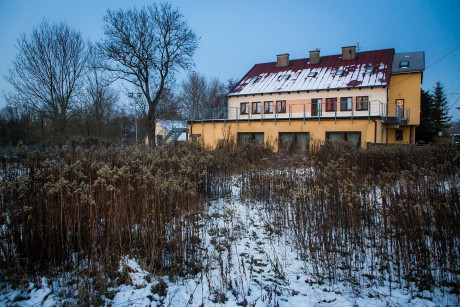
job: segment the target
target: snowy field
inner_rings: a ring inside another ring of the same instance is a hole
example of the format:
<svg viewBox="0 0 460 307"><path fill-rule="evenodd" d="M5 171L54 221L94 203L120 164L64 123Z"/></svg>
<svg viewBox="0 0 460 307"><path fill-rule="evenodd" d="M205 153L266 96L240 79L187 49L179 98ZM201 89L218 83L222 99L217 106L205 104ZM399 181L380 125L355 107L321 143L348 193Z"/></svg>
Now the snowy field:
<svg viewBox="0 0 460 307"><path fill-rule="evenodd" d="M210 203L207 216L203 216L201 225L203 242L201 242L203 267L200 273L193 276L176 278L172 280L164 276L156 276L151 272L146 271L135 259L121 258L118 269L129 276L125 284L110 288L101 297L102 305L111 306L299 306L460 306L460 299L458 295L449 294L439 288L432 292L426 291L418 292L412 287L402 289L385 281L377 281L369 277L364 287L347 283L331 284L315 277L311 265L301 260L287 232L274 234L265 219L263 207L256 202L244 203L240 201L239 188L235 185L232 189L232 195L225 199L219 199ZM14 289L7 287L0 292L0 306L47 306L74 305L76 300L64 295L74 290L65 288L64 282L51 281L42 276L39 283L30 283L27 289Z"/></svg>

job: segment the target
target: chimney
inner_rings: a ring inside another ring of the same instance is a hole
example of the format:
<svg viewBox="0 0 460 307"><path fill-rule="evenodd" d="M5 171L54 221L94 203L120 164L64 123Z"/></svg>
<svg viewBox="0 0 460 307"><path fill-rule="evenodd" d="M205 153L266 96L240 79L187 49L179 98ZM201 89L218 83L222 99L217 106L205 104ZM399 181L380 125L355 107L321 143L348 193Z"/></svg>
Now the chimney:
<svg viewBox="0 0 460 307"><path fill-rule="evenodd" d="M283 54L281 54L277 55L277 67L285 67L289 66L289 54L287 53Z"/></svg>
<svg viewBox="0 0 460 307"><path fill-rule="evenodd" d="M352 60L356 59L356 46L350 46L346 47L342 47L342 60Z"/></svg>
<svg viewBox="0 0 460 307"><path fill-rule="evenodd" d="M317 50L310 51L310 64L318 64L320 61L320 52L317 48Z"/></svg>

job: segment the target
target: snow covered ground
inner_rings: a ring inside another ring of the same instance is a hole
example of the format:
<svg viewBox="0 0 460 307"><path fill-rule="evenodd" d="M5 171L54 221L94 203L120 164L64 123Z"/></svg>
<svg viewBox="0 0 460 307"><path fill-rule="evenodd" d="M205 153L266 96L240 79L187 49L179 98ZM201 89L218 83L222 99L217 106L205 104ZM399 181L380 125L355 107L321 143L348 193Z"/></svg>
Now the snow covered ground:
<svg viewBox="0 0 460 307"><path fill-rule="evenodd" d="M234 185L230 197L211 202L206 216L203 217L202 230L202 252L203 270L196 275L172 280L165 276L156 276L142 268L137 259L121 258L119 266L120 272L127 272L130 281L117 287L107 289L107 294L101 298L105 305L112 306L289 306L460 306L460 296L443 293L440 288L430 292L417 293L410 289L395 288L387 282L369 282L369 287L360 287L347 284L330 284L316 279L311 266L300 259L291 237L284 233L274 234L269 226L265 221L262 206L256 202L246 203L240 201L238 185ZM7 288L0 292L0 306L39 306L72 305L75 301L63 298L58 294L66 291L56 291L57 285L43 277L40 284L31 284L24 290Z"/></svg>

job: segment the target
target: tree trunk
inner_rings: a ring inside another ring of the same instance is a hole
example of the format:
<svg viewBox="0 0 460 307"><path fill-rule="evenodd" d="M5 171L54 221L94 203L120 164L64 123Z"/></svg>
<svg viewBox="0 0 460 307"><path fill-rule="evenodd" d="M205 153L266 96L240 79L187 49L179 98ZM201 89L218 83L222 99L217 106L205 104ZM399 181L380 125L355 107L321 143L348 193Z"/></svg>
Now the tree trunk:
<svg viewBox="0 0 460 307"><path fill-rule="evenodd" d="M149 147L153 148L156 147L156 119L154 113L149 108L148 121L148 130L147 135L148 137Z"/></svg>

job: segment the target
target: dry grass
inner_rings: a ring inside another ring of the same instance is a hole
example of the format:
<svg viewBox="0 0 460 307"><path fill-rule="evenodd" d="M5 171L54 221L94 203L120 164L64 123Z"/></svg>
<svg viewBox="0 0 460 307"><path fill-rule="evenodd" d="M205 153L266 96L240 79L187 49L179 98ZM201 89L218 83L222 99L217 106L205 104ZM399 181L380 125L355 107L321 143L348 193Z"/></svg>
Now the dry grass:
<svg viewBox="0 0 460 307"><path fill-rule="evenodd" d="M229 194L233 176L242 176L242 198L264 202L274 234L289 229L303 258L311 263L318 277L334 282L343 281L360 284L381 280L389 280L403 285L414 281L422 290L437 285L447 285L459 292L460 258L460 210L459 187L460 162L458 150L452 147L378 147L364 151L334 144L314 144L307 158L277 159L268 148L253 145L237 148L232 139L227 139L214 151L197 146L179 146L151 149L140 147L102 148L77 148L65 147L47 154L20 152L16 155L4 155L0 161L0 278L11 281L37 273L51 274L59 270L75 271L84 276L99 276L100 280L92 286L101 289L116 278L118 261L125 255L139 259L144 267L155 273L173 276L195 274L202 269L202 240L201 221L207 200Z"/></svg>

